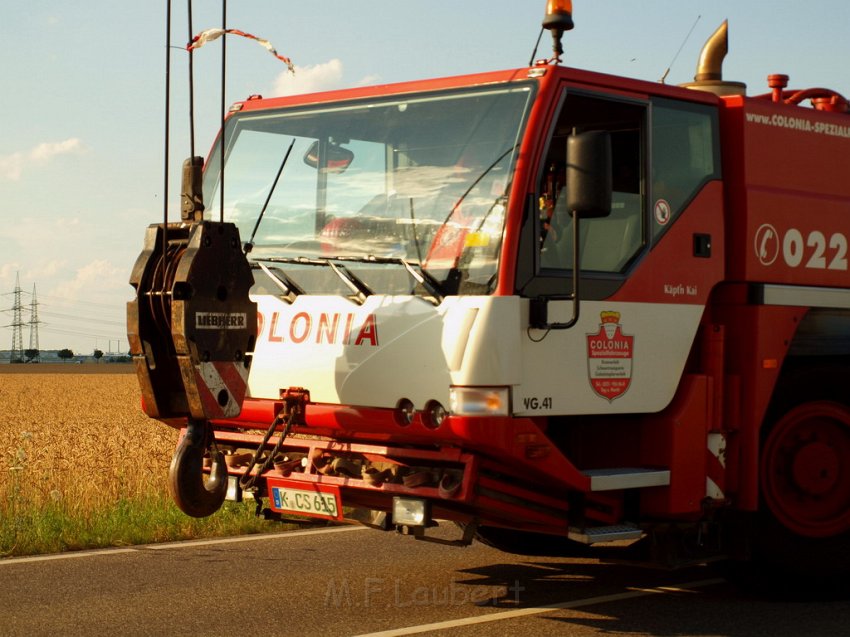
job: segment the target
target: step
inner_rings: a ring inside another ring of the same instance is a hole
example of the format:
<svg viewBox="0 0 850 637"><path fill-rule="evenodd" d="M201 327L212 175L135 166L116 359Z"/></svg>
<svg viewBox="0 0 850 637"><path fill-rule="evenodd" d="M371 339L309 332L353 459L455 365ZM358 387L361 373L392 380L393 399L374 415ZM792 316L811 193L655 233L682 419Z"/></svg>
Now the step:
<svg viewBox="0 0 850 637"><path fill-rule="evenodd" d="M583 470L583 474L591 478L591 491L601 491L662 486L668 486L670 482L670 470L643 468L608 468L604 469Z"/></svg>
<svg viewBox="0 0 850 637"><path fill-rule="evenodd" d="M593 527L584 529L580 529L572 527L569 529L568 536L571 540L589 545L602 542L608 542L624 540L635 540L641 538L643 534L639 528L633 525L624 524L620 525Z"/></svg>

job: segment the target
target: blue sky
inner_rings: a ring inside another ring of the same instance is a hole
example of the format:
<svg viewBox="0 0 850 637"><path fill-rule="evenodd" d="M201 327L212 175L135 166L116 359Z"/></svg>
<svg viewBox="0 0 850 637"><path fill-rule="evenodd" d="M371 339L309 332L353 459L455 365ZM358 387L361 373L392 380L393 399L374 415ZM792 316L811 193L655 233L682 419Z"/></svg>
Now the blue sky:
<svg viewBox="0 0 850 637"><path fill-rule="evenodd" d="M0 309L11 309L15 275L19 271L25 306L36 283L42 350L69 347L81 354L95 349L127 351L123 306L133 293L126 280L141 247L145 226L162 218L165 27L165 0L85 0L73 3L57 0L32 0L26 3L4 2L0 24L0 84L3 88L0 127ZM228 0L228 25L268 39L297 65L295 78L285 77L285 67L254 42L229 38L227 104L256 93L266 96L519 67L528 63L546 5L545 0ZM724 67L725 78L747 82L750 94L765 93L768 73L790 74L792 87L826 86L850 96L850 73L847 69L850 4L845 1L677 0L573 0L576 29L566 35L564 62L571 66L650 80L659 80L699 15L699 20L668 76L668 83L691 81L701 45L725 17L730 20L730 51ZM186 53L180 50L188 40L185 0L173 0L172 185L179 183L179 162L189 154L186 107ZM196 136L198 153L206 154L217 128L219 40L196 52ZM221 0L194 0L194 32L221 25ZM0 328L0 350L11 347L12 331ZM168 197L175 219L179 217L176 189ZM10 312L1 312L0 327L12 322ZM538 58L549 53L546 33Z"/></svg>

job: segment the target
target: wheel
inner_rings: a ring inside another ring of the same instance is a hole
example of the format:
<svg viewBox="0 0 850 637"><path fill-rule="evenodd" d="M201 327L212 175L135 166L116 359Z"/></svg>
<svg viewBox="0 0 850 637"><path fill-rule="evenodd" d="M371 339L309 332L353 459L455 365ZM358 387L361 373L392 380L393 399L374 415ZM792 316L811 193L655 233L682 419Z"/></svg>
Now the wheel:
<svg viewBox="0 0 850 637"><path fill-rule="evenodd" d="M760 465L760 480L764 502L771 515L790 532L805 538L827 538L841 535L850 531L850 409L840 404L827 401L817 401L802 404L791 410L774 425L764 442Z"/></svg>
<svg viewBox="0 0 850 637"><path fill-rule="evenodd" d="M762 430L759 466L760 508L750 523L736 529L747 537L749 560L745 562L731 562L724 565L724 575L747 589L769 594L797 597L845 596L850 593L850 407L845 403L850 367L833 365L822 367L801 369L787 375L778 386Z"/></svg>

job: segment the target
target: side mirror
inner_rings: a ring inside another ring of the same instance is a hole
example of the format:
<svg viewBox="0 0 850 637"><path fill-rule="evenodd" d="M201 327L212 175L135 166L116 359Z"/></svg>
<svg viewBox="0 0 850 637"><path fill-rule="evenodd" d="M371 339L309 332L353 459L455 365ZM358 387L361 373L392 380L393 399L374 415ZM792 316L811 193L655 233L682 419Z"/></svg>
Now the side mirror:
<svg viewBox="0 0 850 637"><path fill-rule="evenodd" d="M566 176L567 198L567 209L584 218L606 217L610 214L612 195L612 155L610 134L605 131L589 131L570 135L567 141L567 165Z"/></svg>
<svg viewBox="0 0 850 637"><path fill-rule="evenodd" d="M332 142L327 144L325 162L328 172L333 173L341 173L345 171L352 162L354 158L354 153L349 149ZM320 164L320 143L316 140L307 150L303 159L305 164L313 168L318 168Z"/></svg>
<svg viewBox="0 0 850 637"><path fill-rule="evenodd" d="M580 314L580 286L581 282L580 257L580 219L606 217L611 213L612 189L612 154L610 133L603 131L588 131L580 134L572 133L567 140L567 165L566 174L567 208L573 216L572 231L573 260L572 265L572 293L557 298L573 301L572 317L567 322L549 322L547 303L557 297L542 297L530 300L529 326L536 329L568 329L577 324Z"/></svg>

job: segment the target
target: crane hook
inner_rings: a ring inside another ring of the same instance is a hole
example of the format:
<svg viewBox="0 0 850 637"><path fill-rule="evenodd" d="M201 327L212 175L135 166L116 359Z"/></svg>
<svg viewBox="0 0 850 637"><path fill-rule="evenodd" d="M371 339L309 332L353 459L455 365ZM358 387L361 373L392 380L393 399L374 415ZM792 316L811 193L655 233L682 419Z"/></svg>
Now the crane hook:
<svg viewBox="0 0 850 637"><path fill-rule="evenodd" d="M198 518L210 516L220 508L226 496L228 485L228 474L223 454L215 448L210 451L212 462L209 478L205 480L203 472L203 458L211 441L211 431L206 420L198 420L189 418L186 432L175 451L169 470L168 483L169 490L177 506L187 515Z"/></svg>

